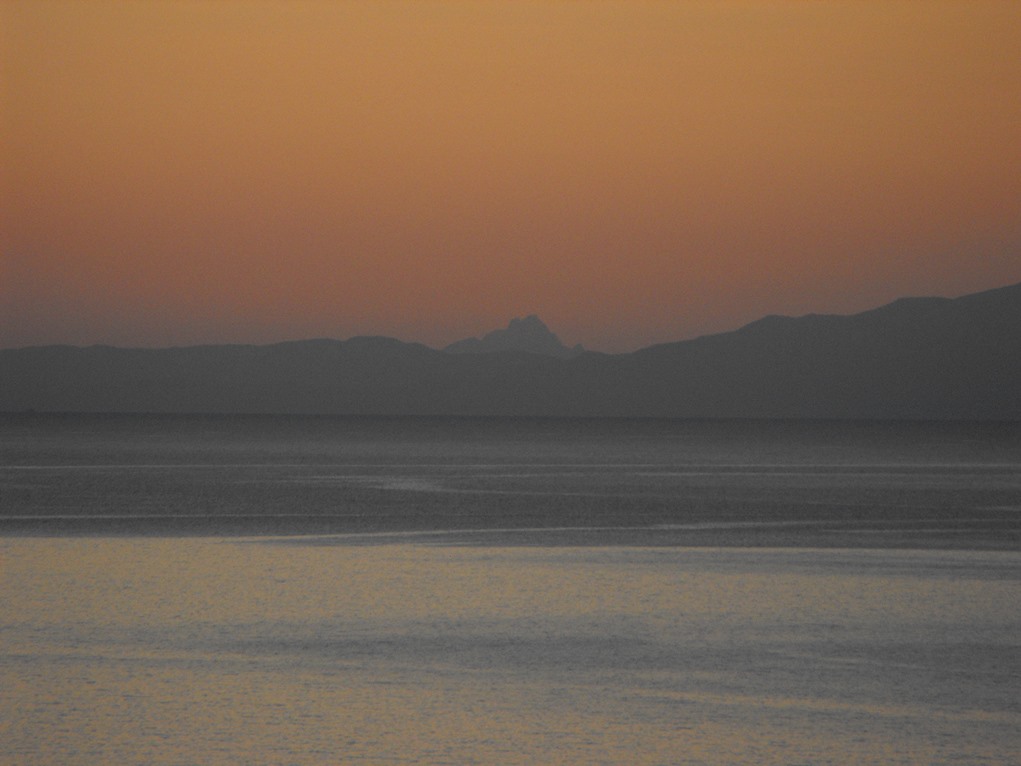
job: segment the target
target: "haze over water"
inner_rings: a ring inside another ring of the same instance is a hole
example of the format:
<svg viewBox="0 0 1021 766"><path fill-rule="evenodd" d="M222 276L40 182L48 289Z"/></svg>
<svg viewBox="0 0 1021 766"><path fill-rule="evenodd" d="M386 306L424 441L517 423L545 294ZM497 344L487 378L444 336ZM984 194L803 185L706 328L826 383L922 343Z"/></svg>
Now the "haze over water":
<svg viewBox="0 0 1021 766"><path fill-rule="evenodd" d="M1021 507L1021 431L1016 424L852 423L94 416L4 416L0 437L0 588L5 602L0 618L0 763L779 763L1011 763L1021 747L1021 606L1018 511Z"/></svg>

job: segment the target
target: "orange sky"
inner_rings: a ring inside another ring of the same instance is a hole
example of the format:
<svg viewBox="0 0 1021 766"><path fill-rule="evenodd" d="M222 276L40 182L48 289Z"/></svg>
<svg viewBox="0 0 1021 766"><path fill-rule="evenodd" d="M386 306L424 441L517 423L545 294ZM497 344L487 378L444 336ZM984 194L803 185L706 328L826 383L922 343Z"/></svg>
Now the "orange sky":
<svg viewBox="0 0 1021 766"><path fill-rule="evenodd" d="M381 334L438 345L503 326L512 317L536 312L568 343L612 352L734 328L767 313L854 312L906 295L955 295L1021 281L1021 3L938 0L833 2L605 2L598 0L474 2L213 2L0 1L0 348L47 343L165 345Z"/></svg>

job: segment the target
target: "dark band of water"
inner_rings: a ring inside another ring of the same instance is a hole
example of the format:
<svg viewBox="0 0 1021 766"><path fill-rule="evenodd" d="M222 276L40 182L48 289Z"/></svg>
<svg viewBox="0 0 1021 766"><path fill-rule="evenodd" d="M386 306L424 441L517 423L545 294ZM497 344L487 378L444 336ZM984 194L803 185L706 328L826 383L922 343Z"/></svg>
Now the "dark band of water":
<svg viewBox="0 0 1021 766"><path fill-rule="evenodd" d="M615 420L45 415L0 415L0 535L344 535L379 541L393 535L429 533L436 540L478 543L688 545L1021 549L1021 423L969 423Z"/></svg>

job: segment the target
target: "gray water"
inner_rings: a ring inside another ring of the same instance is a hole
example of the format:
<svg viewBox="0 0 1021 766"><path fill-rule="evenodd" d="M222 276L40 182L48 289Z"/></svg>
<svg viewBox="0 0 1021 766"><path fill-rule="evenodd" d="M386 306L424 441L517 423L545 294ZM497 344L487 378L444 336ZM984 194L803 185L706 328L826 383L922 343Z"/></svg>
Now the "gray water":
<svg viewBox="0 0 1021 766"><path fill-rule="evenodd" d="M966 424L260 418L3 415L0 442L0 764L468 763L759 764L1017 763L1021 747L1021 429L1017 424Z"/></svg>
<svg viewBox="0 0 1021 766"><path fill-rule="evenodd" d="M0 534L269 535L435 532L515 530L530 543L569 542L582 530L588 543L792 545L993 548L1019 550L1021 543L1021 424L620 420L0 415Z"/></svg>

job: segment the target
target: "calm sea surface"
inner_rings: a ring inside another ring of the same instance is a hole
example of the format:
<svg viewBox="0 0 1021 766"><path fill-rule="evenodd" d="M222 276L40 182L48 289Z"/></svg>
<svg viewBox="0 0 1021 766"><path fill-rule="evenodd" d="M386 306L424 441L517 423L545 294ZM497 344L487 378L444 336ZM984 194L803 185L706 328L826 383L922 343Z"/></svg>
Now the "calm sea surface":
<svg viewBox="0 0 1021 766"><path fill-rule="evenodd" d="M1021 424L979 424L0 415L0 764L471 764L1017 764L1021 752Z"/></svg>

